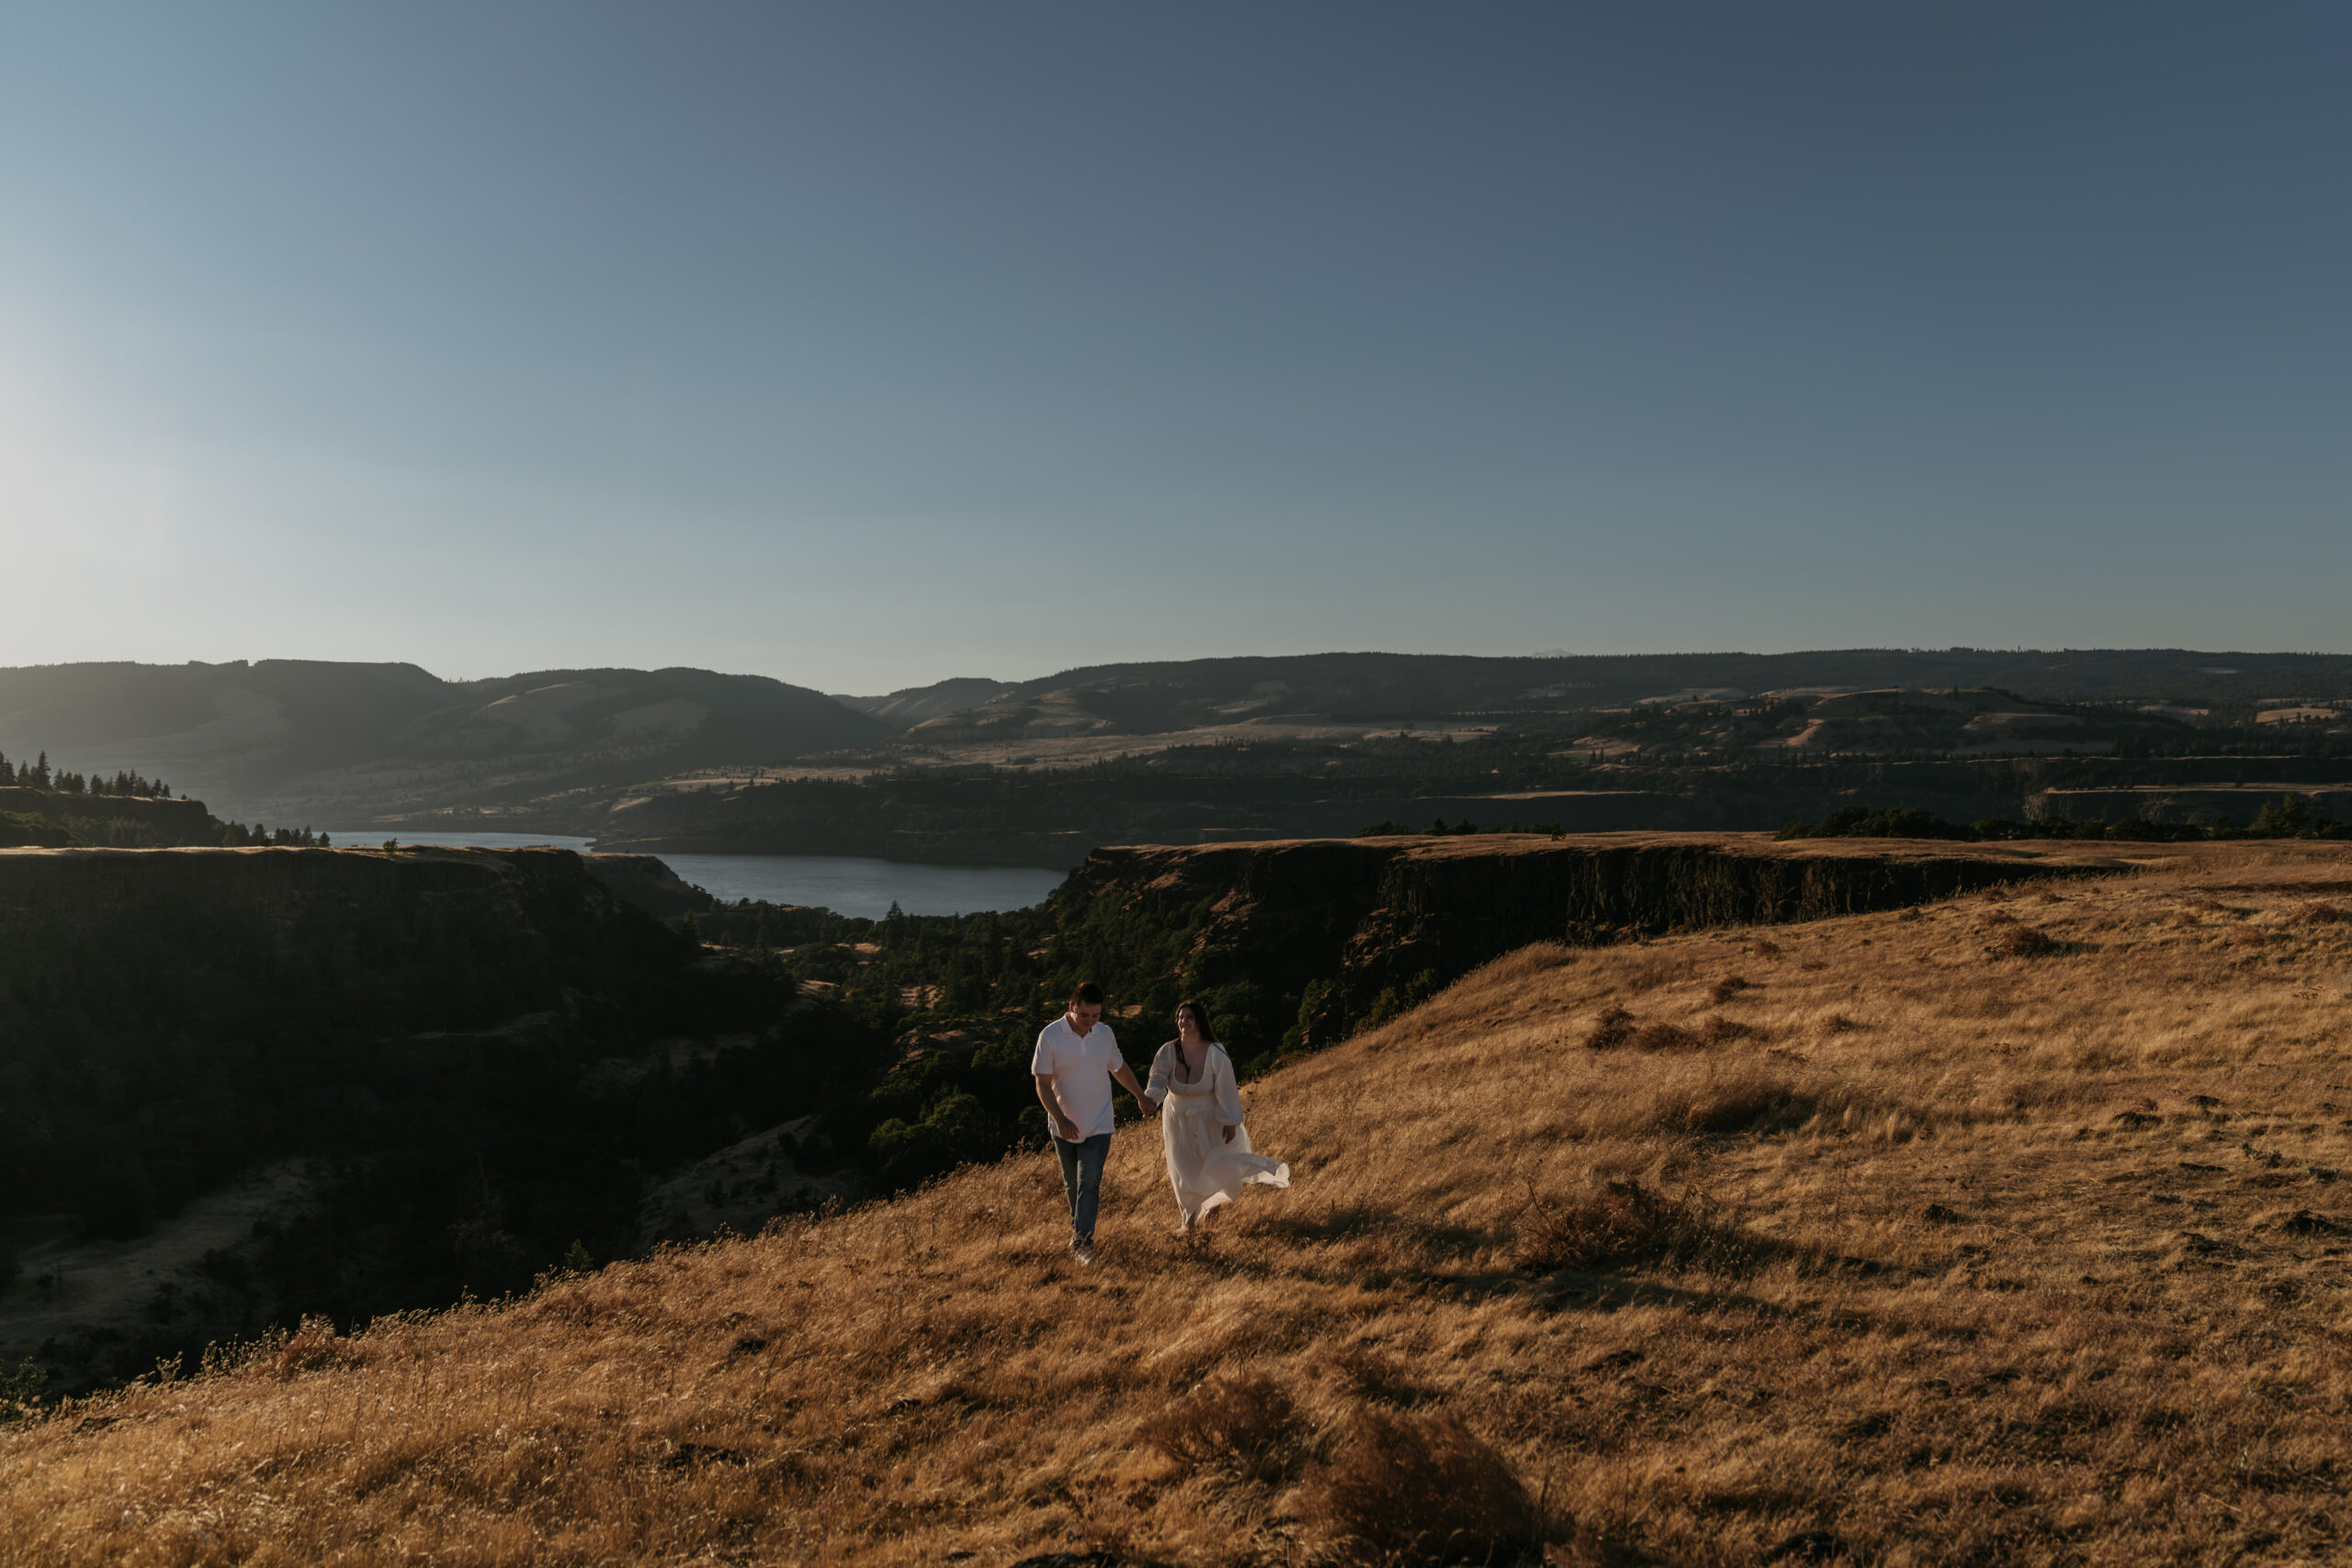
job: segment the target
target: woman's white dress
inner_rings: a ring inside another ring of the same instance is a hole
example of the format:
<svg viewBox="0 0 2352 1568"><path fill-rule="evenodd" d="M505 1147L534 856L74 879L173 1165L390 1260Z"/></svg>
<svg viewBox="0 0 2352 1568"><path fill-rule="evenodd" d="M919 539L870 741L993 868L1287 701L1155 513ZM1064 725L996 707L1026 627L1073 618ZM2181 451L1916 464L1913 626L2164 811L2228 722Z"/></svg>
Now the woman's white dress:
<svg viewBox="0 0 2352 1568"><path fill-rule="evenodd" d="M1182 1066L1181 1043L1170 1041L1155 1056L1146 1094L1160 1105L1159 1118L1169 1175L1185 1224L1189 1226L1208 1211L1234 1200L1243 1187L1255 1183L1286 1190L1290 1174L1287 1164L1251 1151L1232 1064L1222 1046L1212 1043L1197 1082L1178 1081ZM1224 1141L1221 1129L1227 1124L1236 1128L1231 1143Z"/></svg>

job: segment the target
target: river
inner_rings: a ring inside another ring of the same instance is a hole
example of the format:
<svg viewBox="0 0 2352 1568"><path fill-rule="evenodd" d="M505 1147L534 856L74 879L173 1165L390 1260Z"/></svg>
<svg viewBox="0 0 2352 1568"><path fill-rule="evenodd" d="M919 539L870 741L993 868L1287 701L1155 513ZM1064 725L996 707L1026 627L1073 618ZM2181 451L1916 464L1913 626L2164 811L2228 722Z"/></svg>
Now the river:
<svg viewBox="0 0 2352 1568"><path fill-rule="evenodd" d="M776 903L821 906L848 916L878 919L894 901L908 914L952 914L1021 908L1039 903L1064 879L1066 873L1044 868L1003 868L901 863L864 857L663 853L658 856L681 877L725 902L745 897ZM487 848L558 847L588 853L594 840L583 837L506 832L452 832L360 829L333 831L334 842L345 847L369 847L390 839L403 844Z"/></svg>

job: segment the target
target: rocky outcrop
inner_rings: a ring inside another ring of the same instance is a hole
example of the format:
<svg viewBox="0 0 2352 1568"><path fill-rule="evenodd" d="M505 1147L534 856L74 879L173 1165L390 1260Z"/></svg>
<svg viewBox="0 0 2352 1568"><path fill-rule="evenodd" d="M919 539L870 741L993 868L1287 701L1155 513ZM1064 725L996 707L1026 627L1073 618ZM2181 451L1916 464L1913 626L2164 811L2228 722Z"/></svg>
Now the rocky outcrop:
<svg viewBox="0 0 2352 1568"><path fill-rule="evenodd" d="M1907 906L2025 878L2099 874L2124 869L2122 860L2064 844L1932 846L1877 840L1781 843L1755 835L1627 835L1549 840L1502 836L1275 842L1181 848L1113 848L1096 851L1056 898L1067 919L1190 929L1186 979L1205 988L1244 982L1276 993L1298 1011L1294 1046L1324 1043L1348 1032L1388 992L1446 983L1505 952L1542 940L1589 945L1677 929L1775 924Z"/></svg>
<svg viewBox="0 0 2352 1568"><path fill-rule="evenodd" d="M87 795L24 786L0 786L0 813L40 817L71 832L84 843L141 847L166 847L218 844L222 827L200 801L132 796Z"/></svg>
<svg viewBox="0 0 2352 1568"><path fill-rule="evenodd" d="M589 874L617 898L662 919L708 910L715 901L711 895L683 879L662 861L651 855L618 853L592 853L582 858Z"/></svg>

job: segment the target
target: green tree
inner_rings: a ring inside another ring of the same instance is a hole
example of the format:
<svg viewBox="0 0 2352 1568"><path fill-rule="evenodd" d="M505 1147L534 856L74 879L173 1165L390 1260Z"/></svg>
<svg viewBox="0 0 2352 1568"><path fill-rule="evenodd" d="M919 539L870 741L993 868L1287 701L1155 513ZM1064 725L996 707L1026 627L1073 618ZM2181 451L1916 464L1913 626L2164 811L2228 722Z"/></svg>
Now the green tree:
<svg viewBox="0 0 2352 1568"><path fill-rule="evenodd" d="M2310 808L2308 798L2299 794L2284 794L2265 802L2247 829L2255 837L2273 838L2300 836L2309 827Z"/></svg>

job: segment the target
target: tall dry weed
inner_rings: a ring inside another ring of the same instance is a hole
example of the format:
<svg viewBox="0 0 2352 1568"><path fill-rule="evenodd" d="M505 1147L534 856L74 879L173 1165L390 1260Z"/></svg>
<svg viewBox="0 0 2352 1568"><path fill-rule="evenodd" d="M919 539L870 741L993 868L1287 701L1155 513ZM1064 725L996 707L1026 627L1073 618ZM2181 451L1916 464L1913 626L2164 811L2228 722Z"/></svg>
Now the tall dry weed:
<svg viewBox="0 0 2352 1568"><path fill-rule="evenodd" d="M1307 1457L1310 1432L1293 1398L1276 1381L1261 1374L1219 1378L1170 1403L1141 1426L1136 1434L1142 1444L1165 1457L1187 1475L1204 1470L1223 1472L1248 1481L1272 1484L1296 1474Z"/></svg>
<svg viewBox="0 0 2352 1568"><path fill-rule="evenodd" d="M1451 1411L1421 1416L1368 1408L1359 1411L1338 1458L1311 1471L1303 1488L1299 1514L1336 1562L1392 1564L1499 1563L1515 1562L1539 1549L1544 1529L1536 1506L1502 1455Z"/></svg>
<svg viewBox="0 0 2352 1568"><path fill-rule="evenodd" d="M1705 1200L1690 1190L1671 1197L1634 1179L1609 1180L1594 1190L1577 1196L1538 1198L1521 1215L1513 1255L1514 1265L1524 1272L1544 1273L1567 1269L1587 1270L1662 1261L1714 1272L1752 1259L1753 1247Z"/></svg>
<svg viewBox="0 0 2352 1568"><path fill-rule="evenodd" d="M1791 1128L1803 1124L1823 1107L1820 1095L1792 1079L1758 1067L1740 1067L1698 1077L1668 1080L1657 1086L1624 1122L1628 1131L1714 1136Z"/></svg>

